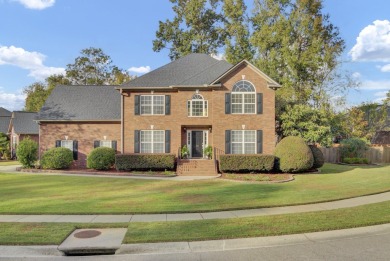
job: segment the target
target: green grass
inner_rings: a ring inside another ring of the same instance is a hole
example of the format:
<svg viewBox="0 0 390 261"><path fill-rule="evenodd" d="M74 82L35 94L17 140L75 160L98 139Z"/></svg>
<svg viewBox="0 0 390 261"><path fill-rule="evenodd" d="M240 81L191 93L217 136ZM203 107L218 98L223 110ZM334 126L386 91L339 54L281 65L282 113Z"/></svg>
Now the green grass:
<svg viewBox="0 0 390 261"><path fill-rule="evenodd" d="M243 218L188 221L168 222L105 224L81 224L59 223L0 223L0 245L48 245L52 244L59 245L75 228L128 227L128 231L123 242L126 243L167 242L178 241L193 241L253 237L282 235L350 228L390 223L390 201L350 208L326 211L268 216Z"/></svg>
<svg viewBox="0 0 390 261"><path fill-rule="evenodd" d="M21 165L19 161L7 160L0 160L0 166L6 166L17 165Z"/></svg>
<svg viewBox="0 0 390 261"><path fill-rule="evenodd" d="M0 174L0 214L114 214L137 213L172 213L210 211L293 205L335 200L382 192L390 190L390 165L385 166L355 167L342 165L326 164L321 170L323 174L311 174L295 175L295 181L281 184L252 184L233 182L219 179L191 181L152 180L94 177L88 177L22 174Z"/></svg>

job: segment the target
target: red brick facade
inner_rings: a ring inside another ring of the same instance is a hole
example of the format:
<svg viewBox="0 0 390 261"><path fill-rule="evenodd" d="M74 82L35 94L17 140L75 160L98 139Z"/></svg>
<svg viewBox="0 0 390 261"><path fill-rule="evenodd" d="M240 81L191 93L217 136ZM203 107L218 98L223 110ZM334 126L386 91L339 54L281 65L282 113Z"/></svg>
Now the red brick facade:
<svg viewBox="0 0 390 261"><path fill-rule="evenodd" d="M138 92L131 90L124 90L124 110L123 114L124 120L124 153L134 153L134 136L135 130L149 130L153 127L154 130L171 130L171 140L170 145L172 153L178 154L179 148L186 144L186 132L189 130L203 130L208 131L208 144L216 148L220 153L224 153L225 149L225 131L228 130L247 130L263 130L263 154L272 154L275 146L275 91L269 88L265 79L248 65L244 63L221 80L222 87L205 90L201 88L178 88L171 91L160 91L151 89ZM225 93L230 93L234 84L244 78L254 85L257 93L263 93L263 114L225 114ZM160 115L156 116L146 115L135 115L135 95L170 95L171 98L170 115ZM187 101L196 93L196 89L198 89L200 94L208 101L208 117L189 117L187 113Z"/></svg>
<svg viewBox="0 0 390 261"><path fill-rule="evenodd" d="M74 164L81 167L86 167L86 160L87 156L94 147L94 140L104 140L104 135L107 140L117 140L117 151L121 151L120 144L120 122L68 122L60 123L40 122L40 155L45 151L56 146L56 140L76 140L78 144L78 159Z"/></svg>

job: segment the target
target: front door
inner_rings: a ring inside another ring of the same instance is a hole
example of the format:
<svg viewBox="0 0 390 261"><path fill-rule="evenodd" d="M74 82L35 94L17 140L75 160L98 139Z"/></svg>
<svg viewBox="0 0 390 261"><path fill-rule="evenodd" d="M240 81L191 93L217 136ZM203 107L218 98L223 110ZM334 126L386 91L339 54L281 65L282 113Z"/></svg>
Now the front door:
<svg viewBox="0 0 390 261"><path fill-rule="evenodd" d="M203 131L193 131L191 132L192 138L191 136L192 140L191 153L193 158L199 158L203 157Z"/></svg>

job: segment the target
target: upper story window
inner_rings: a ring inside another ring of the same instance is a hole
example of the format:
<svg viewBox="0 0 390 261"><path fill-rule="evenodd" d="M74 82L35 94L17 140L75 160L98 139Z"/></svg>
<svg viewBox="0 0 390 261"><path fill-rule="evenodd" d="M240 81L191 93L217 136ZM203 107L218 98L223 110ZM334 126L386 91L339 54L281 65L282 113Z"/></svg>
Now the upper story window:
<svg viewBox="0 0 390 261"><path fill-rule="evenodd" d="M140 98L140 103L141 115L163 115L165 114L164 110L165 104L165 96L163 95L141 95Z"/></svg>
<svg viewBox="0 0 390 261"><path fill-rule="evenodd" d="M249 82L244 80L240 80L234 84L231 95L231 113L234 114L255 114L256 112L256 91L254 86Z"/></svg>
<svg viewBox="0 0 390 261"><path fill-rule="evenodd" d="M206 100L204 100L203 96L197 93L192 96L192 99L187 101L188 116L193 117L207 117L208 115L208 101Z"/></svg>

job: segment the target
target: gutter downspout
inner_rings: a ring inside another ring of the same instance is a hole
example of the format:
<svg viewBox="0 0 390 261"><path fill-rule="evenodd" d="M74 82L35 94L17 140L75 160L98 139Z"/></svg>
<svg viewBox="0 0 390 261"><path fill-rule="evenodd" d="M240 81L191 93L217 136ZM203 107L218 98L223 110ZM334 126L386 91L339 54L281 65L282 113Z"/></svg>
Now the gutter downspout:
<svg viewBox="0 0 390 261"><path fill-rule="evenodd" d="M125 153L124 152L124 100L123 89L120 89L121 99L121 154Z"/></svg>

